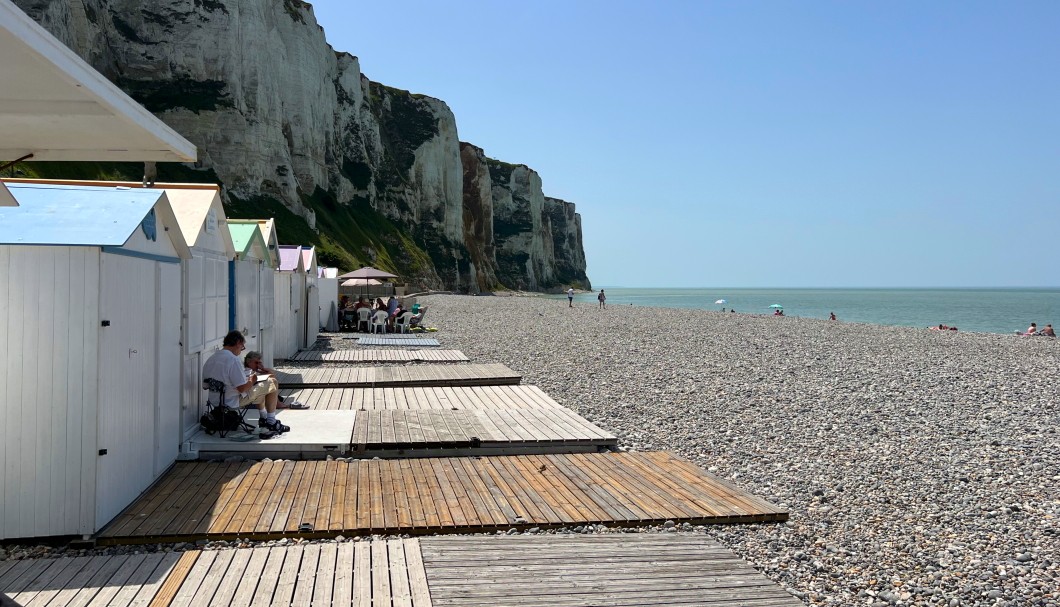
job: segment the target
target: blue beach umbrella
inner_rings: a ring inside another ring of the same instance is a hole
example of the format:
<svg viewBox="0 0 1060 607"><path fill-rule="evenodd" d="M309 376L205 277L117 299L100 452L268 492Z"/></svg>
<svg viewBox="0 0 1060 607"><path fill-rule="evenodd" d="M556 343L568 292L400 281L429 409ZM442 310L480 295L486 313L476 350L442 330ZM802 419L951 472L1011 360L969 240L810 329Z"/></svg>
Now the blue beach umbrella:
<svg viewBox="0 0 1060 607"><path fill-rule="evenodd" d="M771 304L769 307L773 309L782 309L783 307L782 305L778 304Z"/></svg>

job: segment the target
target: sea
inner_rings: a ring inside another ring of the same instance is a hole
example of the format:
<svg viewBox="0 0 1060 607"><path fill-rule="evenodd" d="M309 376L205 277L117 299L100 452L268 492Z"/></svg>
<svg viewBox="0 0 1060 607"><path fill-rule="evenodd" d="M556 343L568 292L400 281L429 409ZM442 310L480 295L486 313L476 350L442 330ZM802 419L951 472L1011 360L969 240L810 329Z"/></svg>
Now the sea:
<svg viewBox="0 0 1060 607"><path fill-rule="evenodd" d="M773 313L772 305L782 306L785 316L827 319L834 311L839 321L913 327L956 326L961 331L1010 334L1024 330L1034 321L1042 328L1048 323L1060 328L1060 288L958 288L936 289L894 288L825 289L645 288L604 287L608 307L635 306L735 311L739 313L768 315ZM582 293L575 296L576 305L597 305L597 293Z"/></svg>

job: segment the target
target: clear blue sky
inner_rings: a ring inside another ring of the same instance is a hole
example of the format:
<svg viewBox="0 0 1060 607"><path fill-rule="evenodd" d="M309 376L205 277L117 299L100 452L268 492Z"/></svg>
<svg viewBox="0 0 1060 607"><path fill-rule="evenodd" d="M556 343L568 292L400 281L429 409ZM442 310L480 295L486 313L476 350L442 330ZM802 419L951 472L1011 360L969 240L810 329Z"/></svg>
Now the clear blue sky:
<svg viewBox="0 0 1060 607"><path fill-rule="evenodd" d="M489 156L538 170L546 194L576 203L582 217L589 276L595 286L659 287L1056 286L1060 213L1060 2L891 2L535 0L529 2L408 0L389 2L317 0L313 8L332 46L360 57L362 71L374 81L443 99L456 114L460 138L484 148Z"/></svg>

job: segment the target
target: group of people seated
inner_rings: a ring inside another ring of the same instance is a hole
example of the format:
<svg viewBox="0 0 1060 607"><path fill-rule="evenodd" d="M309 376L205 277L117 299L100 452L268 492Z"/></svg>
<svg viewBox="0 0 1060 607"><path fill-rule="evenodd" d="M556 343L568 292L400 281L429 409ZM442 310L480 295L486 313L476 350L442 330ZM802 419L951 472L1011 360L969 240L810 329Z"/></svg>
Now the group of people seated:
<svg viewBox="0 0 1060 607"><path fill-rule="evenodd" d="M374 327L382 326L386 332L395 332L403 323L409 328L419 326L426 311L426 306L413 305L411 309L406 309L397 297L391 296L386 302L381 297L370 303L363 296L354 303L348 296L344 295L340 298L339 307L339 319L340 329L345 330L362 331L369 332Z"/></svg>
<svg viewBox="0 0 1060 607"><path fill-rule="evenodd" d="M1052 325L1048 323L1043 329L1038 329L1036 323L1032 322L1026 331L1021 333L1017 331L1017 333L1023 336L1039 336L1056 337L1056 335Z"/></svg>
<svg viewBox="0 0 1060 607"><path fill-rule="evenodd" d="M259 410L258 426L263 434L274 435L290 432L290 427L280 422L275 415L280 408L304 409L308 406L290 398L284 400L279 394L280 389L273 369L264 366L260 352L250 351L240 361L240 355L245 349L245 338L239 330L232 330L223 338L222 349L214 353L203 366L203 380L213 380L224 385L223 402L211 403L235 410L253 407Z"/></svg>
<svg viewBox="0 0 1060 607"><path fill-rule="evenodd" d="M929 328L932 330L942 331L947 330L952 331L956 331L959 329L955 326L949 326L944 324L940 324L937 326L933 326Z"/></svg>

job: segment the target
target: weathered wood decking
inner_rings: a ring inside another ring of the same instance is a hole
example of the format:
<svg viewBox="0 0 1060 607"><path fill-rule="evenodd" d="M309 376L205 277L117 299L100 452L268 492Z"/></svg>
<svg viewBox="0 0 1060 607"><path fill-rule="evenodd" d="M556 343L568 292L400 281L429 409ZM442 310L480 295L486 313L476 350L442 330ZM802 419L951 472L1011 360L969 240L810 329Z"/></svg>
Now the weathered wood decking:
<svg viewBox="0 0 1060 607"><path fill-rule="evenodd" d="M412 347L436 347L440 345L437 339L431 338L415 337L411 338L391 336L385 337L361 337L359 340L359 345L364 346L389 346Z"/></svg>
<svg viewBox="0 0 1060 607"><path fill-rule="evenodd" d="M298 353L291 360L305 361L359 363L402 362L413 362L417 361L434 362L462 362L470 360L461 351L453 350L389 349L369 349L306 350Z"/></svg>
<svg viewBox="0 0 1060 607"><path fill-rule="evenodd" d="M798 607L799 602L714 541L699 535L655 534L612 534L597 536L561 535L487 537L439 537L315 544L176 553L25 560L0 564L0 591L23 605L91 605L96 607L177 606L309 605L323 607L559 606L563 607L669 605Z"/></svg>
<svg viewBox="0 0 1060 607"><path fill-rule="evenodd" d="M617 438L565 408L546 410L536 409L480 410L377 410L357 412L353 431L352 448L354 452L393 451L410 451L420 449L455 449L516 450L534 447L551 447L553 451L563 451L578 446L609 446L617 444Z"/></svg>
<svg viewBox="0 0 1060 607"><path fill-rule="evenodd" d="M164 478L98 535L104 543L140 543L208 538L234 538L321 537L378 533L468 532L514 527L575 525L589 523L637 525L667 520L708 523L785 521L787 512L708 474L686 460L665 452L647 452L338 461L284 461L222 464L195 462L177 464Z"/></svg>
<svg viewBox="0 0 1060 607"><path fill-rule="evenodd" d="M586 536L569 535L511 536L492 538L448 536L420 539L423 561L434 607L488 605L495 607L554 606L558 607L678 605L799 607L803 604L717 543L703 536L664 534Z"/></svg>
<svg viewBox="0 0 1060 607"><path fill-rule="evenodd" d="M501 386L445 387L344 388L310 388L281 390L282 396L292 396L316 410L495 410L522 409L558 409L563 407L537 387L530 385L507 385Z"/></svg>
<svg viewBox="0 0 1060 607"><path fill-rule="evenodd" d="M281 366L276 368L278 381L283 388L393 387L416 386L467 386L520 384L521 375L502 364L417 364L413 365L382 367L351 366L347 367L307 367Z"/></svg>

